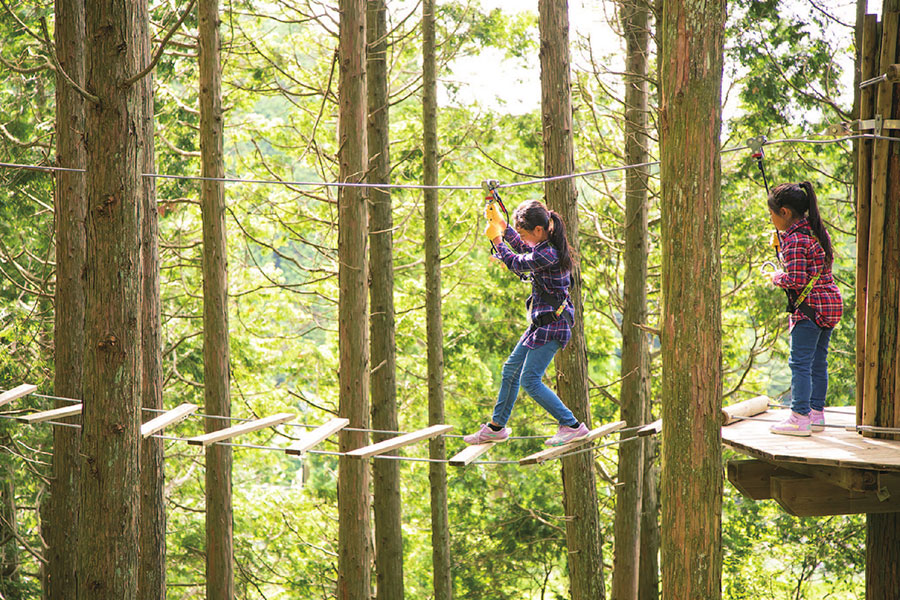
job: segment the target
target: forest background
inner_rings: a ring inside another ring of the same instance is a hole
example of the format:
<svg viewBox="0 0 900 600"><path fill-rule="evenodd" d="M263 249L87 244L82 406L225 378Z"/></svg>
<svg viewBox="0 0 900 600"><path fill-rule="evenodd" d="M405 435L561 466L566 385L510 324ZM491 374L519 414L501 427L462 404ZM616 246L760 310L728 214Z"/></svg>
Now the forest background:
<svg viewBox="0 0 900 600"><path fill-rule="evenodd" d="M724 155L721 211L724 403L764 393L780 399L790 387L783 296L765 284L758 267L772 256L762 181L745 139L820 139L828 125L851 117L855 2L736 0L729 3L723 149L742 148ZM230 183L226 186L233 416L247 418L294 411L302 422L318 425L337 413L337 189L303 184ZM228 177L285 182L329 182L337 179L335 6L310 0L259 2L226 2L221 27ZM505 11L463 1L438 3L441 185L476 186L489 177L512 183L542 176L540 109L517 103L495 71L464 75L465 65L486 56L506 56L502 69L537 78L537 17L534 10ZM448 482L454 593L459 598L566 598L565 541L558 464L538 466L486 465L450 470ZM300 459L265 449L234 448L235 592L239 598L330 598L334 589L337 546L336 457L312 454ZM488 259L489 246L481 235L483 196L478 190L444 190L440 197L446 415L458 435L475 429L491 412L501 364L522 332L526 286ZM860 516L794 519L770 502L748 502L726 485L723 512L723 598L855 598L863 596L865 525ZM0 178L0 390L28 381L48 395L53 379L54 177L40 171L2 167ZM593 422L617 420L622 304L624 185L621 170L578 178L584 306ZM165 405L203 401L199 185L195 180L159 178L158 182ZM0 163L54 165L54 77L42 42L53 4L24 1L0 10ZM854 337L855 216L851 142L827 144L784 143L765 147L769 182L812 180L836 247L835 275L845 298L845 316L832 341L830 404L854 404ZM5 598L39 598L41 587L41 507L47 496L51 428L0 419L1 522L0 591ZM577 26L572 37L576 172L624 165L622 79L616 2L581 7L609 23L596 31ZM427 425L422 192L414 189L393 192L397 369L400 428L406 432ZM181 177L199 174L196 21L190 14L161 57L155 72L157 172ZM204 586L203 450L172 440L166 443L167 579L171 598L202 598ZM421 63L418 4L398 1L389 4L392 184L422 183ZM428 598L431 586L431 549L427 467L406 461L401 468L405 575L408 598ZM605 556L611 558L617 451L613 446L596 453ZM650 224L649 329L656 324L659 296L658 178L651 177ZM524 397L510 422L515 435L543 435L554 428L540 408ZM185 3L152 2L155 44L184 10ZM283 446L303 430L286 427L246 438L251 445ZM540 447L540 440L525 440L494 450L491 459L514 460ZM510 208L543 192L535 184L501 192ZM180 438L202 433L202 422L195 418L166 433ZM34 396L16 409L50 408L49 400ZM412 447L404 455L423 458L426 449ZM449 453L463 445L453 437Z"/></svg>

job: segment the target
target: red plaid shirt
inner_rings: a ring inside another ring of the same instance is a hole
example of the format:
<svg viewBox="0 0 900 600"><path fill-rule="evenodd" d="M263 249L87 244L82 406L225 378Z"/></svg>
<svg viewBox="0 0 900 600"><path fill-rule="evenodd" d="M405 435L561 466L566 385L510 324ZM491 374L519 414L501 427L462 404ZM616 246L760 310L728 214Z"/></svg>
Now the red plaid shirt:
<svg viewBox="0 0 900 600"><path fill-rule="evenodd" d="M565 298L566 307L565 311L574 322L574 307L568 295L568 289L571 283L570 273L558 268L558 256L556 248L548 241L541 242L532 248L523 242L517 232L508 225L503 238L513 248L514 252L502 242L497 247L496 256L502 260L509 270L517 274L532 273L532 291L530 299L530 314L532 321L542 314L554 311L553 307L542 299L539 290L542 285L546 293L555 298ZM527 348L537 348L552 340L558 340L562 347L566 346L571 337L570 325L566 318L561 317L541 327L532 326L524 332L520 340Z"/></svg>
<svg viewBox="0 0 900 600"><path fill-rule="evenodd" d="M811 233L807 219L803 217L792 224L783 234L779 233L781 249L779 256L784 272L773 279L776 286L801 293L809 281L817 273L821 274L806 299L807 304L817 313L816 324L824 328L833 328L840 320L842 313L842 300L840 292L833 279L831 267L827 262L824 251L816 239ZM790 314L790 330L800 321L807 318L799 309Z"/></svg>

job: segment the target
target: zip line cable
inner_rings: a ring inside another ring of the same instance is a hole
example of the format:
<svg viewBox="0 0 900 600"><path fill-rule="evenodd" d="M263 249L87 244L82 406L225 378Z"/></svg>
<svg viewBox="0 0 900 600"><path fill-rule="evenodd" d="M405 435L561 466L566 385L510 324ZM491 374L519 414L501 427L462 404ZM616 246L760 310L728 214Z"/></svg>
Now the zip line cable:
<svg viewBox="0 0 900 600"><path fill-rule="evenodd" d="M142 174L143 177L163 179L268 185L279 185L295 187L338 187L396 189L481 190L481 185L445 185L399 184L356 182L331 182L293 181L262 179L248 179L236 177L206 177L200 176L160 174ZM660 160L641 163L604 168L588 171L547 177L533 178L525 181L506 183L497 185L497 189L520 187L567 179L596 176L625 170L660 165ZM900 137L895 137L860 133L831 139L819 140L804 138L789 138L763 141L762 146L786 144L807 144L820 145L838 143L855 139L900 142ZM48 172L71 172L86 173L85 169L0 162L0 168L43 171ZM724 154L749 149L748 144L720 150L720 154Z"/></svg>

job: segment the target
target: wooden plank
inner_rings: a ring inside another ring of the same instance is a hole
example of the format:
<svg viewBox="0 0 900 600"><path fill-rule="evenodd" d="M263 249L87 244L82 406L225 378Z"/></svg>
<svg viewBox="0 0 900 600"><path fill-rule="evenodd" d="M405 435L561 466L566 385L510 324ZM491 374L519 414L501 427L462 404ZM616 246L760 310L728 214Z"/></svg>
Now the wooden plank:
<svg viewBox="0 0 900 600"><path fill-rule="evenodd" d="M78 415L82 412L82 404L78 403L73 405L45 411L38 412L16 417L17 421L30 424L35 423Z"/></svg>
<svg viewBox="0 0 900 600"><path fill-rule="evenodd" d="M854 414L829 412L827 417L828 423L840 427L830 427L809 437L793 437L772 434L767 428L773 423L788 417L789 410L768 411L766 421L746 420L722 429L722 440L724 444L752 457L776 463L795 463L883 471L900 472L900 441L864 437L852 431L844 430L843 426L854 426Z"/></svg>
<svg viewBox="0 0 900 600"><path fill-rule="evenodd" d="M331 435L344 428L349 424L349 419L343 418L335 418L320 426L304 434L295 442L285 449L285 452L290 455L301 455L324 440Z"/></svg>
<svg viewBox="0 0 900 600"><path fill-rule="evenodd" d="M845 514L878 513L900 512L900 477L886 482L880 494L875 492L852 492L814 478L794 478L772 477L771 482L772 497L790 514L797 516L823 516Z"/></svg>
<svg viewBox="0 0 900 600"><path fill-rule="evenodd" d="M561 446L552 447L525 457L519 460L519 465L538 464L557 457L570 451L580 445L584 445L620 429L624 427L626 423L625 421L618 421L596 428L589 433L587 437Z"/></svg>
<svg viewBox="0 0 900 600"><path fill-rule="evenodd" d="M789 477L793 476L802 477L804 475L794 474L790 471L763 460L752 459L750 460L730 460L727 464L727 478L737 490L750 499L757 500L772 499L770 479L774 476Z"/></svg>
<svg viewBox="0 0 900 600"><path fill-rule="evenodd" d="M141 437L146 438L170 425L178 423L182 421L199 408L197 404L183 403L177 407L158 416L141 425Z"/></svg>
<svg viewBox="0 0 900 600"><path fill-rule="evenodd" d="M866 306L868 271L869 220L870 216L872 140L857 140L857 258L856 313L856 372L857 376L856 395L857 422L862 423L862 417L865 389L865 363ZM873 78L876 69L877 33L877 15L867 14L864 18L862 29L862 50L860 54L861 70L861 81ZM860 91L860 105L858 118L862 120L872 118L874 114L874 86L868 86Z"/></svg>
<svg viewBox="0 0 900 600"><path fill-rule="evenodd" d="M637 435L642 437L661 433L662 423L662 419L658 419L651 423L644 426L637 430Z"/></svg>
<svg viewBox="0 0 900 600"><path fill-rule="evenodd" d="M21 397L32 393L37 390L37 386L29 384L22 384L0 394L0 406L7 404Z"/></svg>
<svg viewBox="0 0 900 600"><path fill-rule="evenodd" d="M295 415L291 413L279 413L272 416L243 423L239 425L215 431L188 439L187 442L192 445L199 445L206 446L216 442L228 439L244 434L287 422L294 419Z"/></svg>
<svg viewBox="0 0 900 600"><path fill-rule="evenodd" d="M449 459L449 464L453 466L465 466L469 464L474 460L492 448L497 442L490 442L481 444L470 445Z"/></svg>
<svg viewBox="0 0 900 600"><path fill-rule="evenodd" d="M391 451L411 444L424 439L428 439L452 430L453 426L440 424L428 427L428 428L405 434L371 445L347 452L345 455L360 458L366 458Z"/></svg>

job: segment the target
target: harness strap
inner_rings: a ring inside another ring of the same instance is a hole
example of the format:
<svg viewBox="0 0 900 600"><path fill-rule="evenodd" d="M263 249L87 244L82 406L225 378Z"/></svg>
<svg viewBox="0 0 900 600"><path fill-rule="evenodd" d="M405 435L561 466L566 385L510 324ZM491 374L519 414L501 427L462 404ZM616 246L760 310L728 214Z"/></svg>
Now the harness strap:
<svg viewBox="0 0 900 600"><path fill-rule="evenodd" d="M804 315L815 323L817 322L818 312L809 305L806 300L814 286L821 276L821 273L816 273L810 279L804 287L799 293L794 290L785 289L788 303L785 311L792 314L798 310ZM776 250L777 256L781 263L781 252L780 241L776 232L773 236L773 246ZM813 238L818 243L818 239L809 229L803 228L798 230L798 232Z"/></svg>

